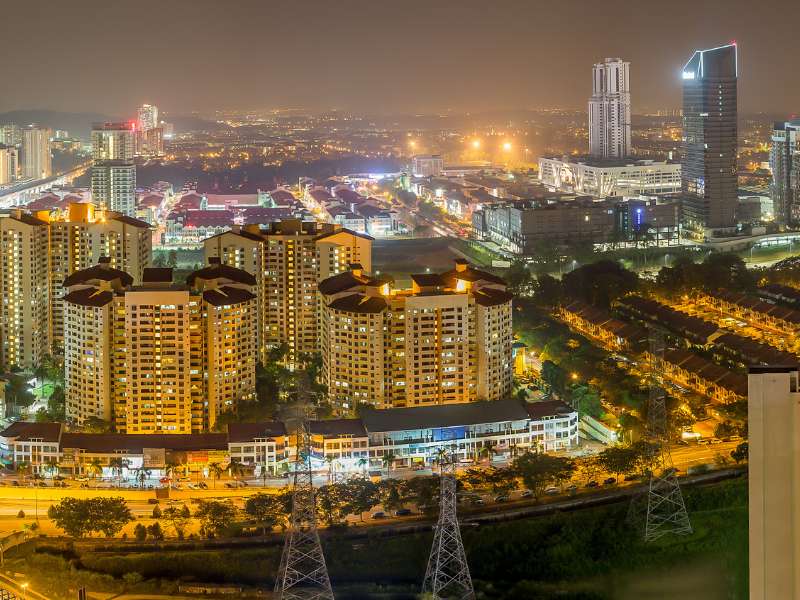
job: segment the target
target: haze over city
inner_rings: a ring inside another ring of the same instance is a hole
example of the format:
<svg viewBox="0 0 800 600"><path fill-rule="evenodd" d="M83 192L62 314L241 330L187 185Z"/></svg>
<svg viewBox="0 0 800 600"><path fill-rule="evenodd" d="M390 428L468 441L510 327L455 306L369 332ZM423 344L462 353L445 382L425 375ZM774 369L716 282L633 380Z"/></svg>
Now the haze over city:
<svg viewBox="0 0 800 600"><path fill-rule="evenodd" d="M460 3L419 1L265 2L259 0L106 2L100 1L52 2L33 0L5 4L3 11L5 56L0 111L28 108L126 115L139 103L158 101L163 109L175 114L222 109L300 108L310 110L345 109L371 114L541 108L583 108L587 94L586 66L605 57L622 56L631 61L634 113L680 106L680 70L694 48L706 48L737 40L741 49L740 112L790 113L797 109L792 100L800 94L800 80L792 76L794 53L785 47L795 38L800 6L792 0L753 3L749 1L591 2L572 0L554 3L524 0L487 3L469 0Z"/></svg>

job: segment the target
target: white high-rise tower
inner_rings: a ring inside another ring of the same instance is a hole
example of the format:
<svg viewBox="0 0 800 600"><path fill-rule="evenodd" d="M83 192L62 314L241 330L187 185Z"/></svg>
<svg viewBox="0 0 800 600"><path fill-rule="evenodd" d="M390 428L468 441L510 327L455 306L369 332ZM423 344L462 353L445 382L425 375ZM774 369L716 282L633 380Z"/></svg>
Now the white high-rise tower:
<svg viewBox="0 0 800 600"><path fill-rule="evenodd" d="M618 58L606 58L603 62L595 64L593 68L593 92L589 104L589 138L590 154L595 157L610 158L619 158L629 156L631 149L631 112L629 78L630 63Z"/></svg>

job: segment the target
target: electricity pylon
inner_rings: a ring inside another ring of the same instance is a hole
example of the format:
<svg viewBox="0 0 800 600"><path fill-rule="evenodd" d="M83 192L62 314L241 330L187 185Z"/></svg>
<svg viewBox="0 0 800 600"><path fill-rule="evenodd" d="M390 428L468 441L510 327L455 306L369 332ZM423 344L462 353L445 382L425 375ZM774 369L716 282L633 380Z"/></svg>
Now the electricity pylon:
<svg viewBox="0 0 800 600"><path fill-rule="evenodd" d="M663 333L651 327L650 333L649 398L648 396L646 439L649 465L651 470L649 485L646 494L646 516L644 524L644 541L653 541L669 533L681 535L692 534L692 529L671 457L667 424L665 393L661 384L661 371L663 367L664 341ZM630 516L635 518L637 505L644 502L644 496L633 498Z"/></svg>
<svg viewBox="0 0 800 600"><path fill-rule="evenodd" d="M456 460L452 453L445 451L440 454L440 511L422 590L423 595L428 594L431 600L474 600L475 596L457 517L457 490L455 474Z"/></svg>
<svg viewBox="0 0 800 600"><path fill-rule="evenodd" d="M275 588L275 598L282 600L334 600L333 593L316 525L316 511L311 462L311 440L307 411L299 419L296 436L296 458L295 456L291 517Z"/></svg>

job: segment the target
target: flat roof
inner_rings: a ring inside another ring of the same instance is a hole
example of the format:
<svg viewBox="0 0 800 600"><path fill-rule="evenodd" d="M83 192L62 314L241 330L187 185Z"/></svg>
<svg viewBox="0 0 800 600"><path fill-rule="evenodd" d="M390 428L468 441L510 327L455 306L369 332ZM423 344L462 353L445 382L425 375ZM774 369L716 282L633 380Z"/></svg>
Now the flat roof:
<svg viewBox="0 0 800 600"><path fill-rule="evenodd" d="M520 401L515 398L496 401L486 401L467 403L388 409L369 409L362 412L361 420L369 433L452 427L489 423L527 420L528 414Z"/></svg>

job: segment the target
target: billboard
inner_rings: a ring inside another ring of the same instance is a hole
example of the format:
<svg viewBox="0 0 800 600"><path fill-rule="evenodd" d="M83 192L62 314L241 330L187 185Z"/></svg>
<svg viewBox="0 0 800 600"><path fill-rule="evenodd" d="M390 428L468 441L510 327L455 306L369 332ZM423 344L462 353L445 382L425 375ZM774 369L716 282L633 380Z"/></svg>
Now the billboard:
<svg viewBox="0 0 800 600"><path fill-rule="evenodd" d="M463 439L466 437L466 427L462 426L456 427L432 429L434 443L435 442L448 441Z"/></svg>
<svg viewBox="0 0 800 600"><path fill-rule="evenodd" d="M143 468L163 468L166 464L166 453L164 448L143 448Z"/></svg>

